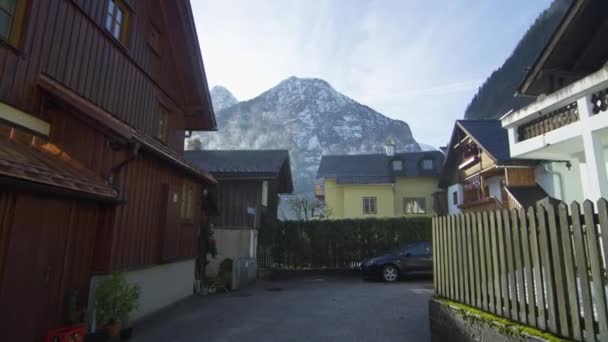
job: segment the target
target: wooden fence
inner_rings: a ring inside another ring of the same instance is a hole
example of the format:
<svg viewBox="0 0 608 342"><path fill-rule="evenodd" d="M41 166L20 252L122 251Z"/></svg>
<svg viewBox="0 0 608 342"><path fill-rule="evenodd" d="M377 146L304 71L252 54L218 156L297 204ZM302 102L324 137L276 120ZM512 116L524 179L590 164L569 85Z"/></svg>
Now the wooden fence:
<svg viewBox="0 0 608 342"><path fill-rule="evenodd" d="M582 208L575 202L569 207L563 203L556 206L546 203L527 210L519 210L473 213L433 218L434 268L434 283L437 296L447 298L554 334L558 336L579 341L608 341L607 296L608 202L601 198L596 206L590 201L585 201Z"/></svg>

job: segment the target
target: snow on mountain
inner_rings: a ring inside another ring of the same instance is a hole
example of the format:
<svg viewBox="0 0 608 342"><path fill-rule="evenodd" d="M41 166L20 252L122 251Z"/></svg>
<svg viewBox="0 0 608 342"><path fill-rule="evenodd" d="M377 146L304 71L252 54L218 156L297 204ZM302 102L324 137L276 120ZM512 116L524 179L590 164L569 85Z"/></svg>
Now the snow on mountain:
<svg viewBox="0 0 608 342"><path fill-rule="evenodd" d="M222 110L238 103L239 102L237 99L229 90L222 86L214 86L210 92L211 97L214 110L216 113Z"/></svg>
<svg viewBox="0 0 608 342"><path fill-rule="evenodd" d="M308 193L312 191L321 156L325 154L348 154L382 152L385 142L391 137L396 143L398 151L419 151L420 147L413 137L409 127L405 122L388 118L367 106L361 104L335 90L329 83L320 79L290 77L269 90L250 100L237 103L218 112L218 132L194 132L192 136L200 139L203 149L289 149L296 193ZM213 99L214 105L222 100Z"/></svg>

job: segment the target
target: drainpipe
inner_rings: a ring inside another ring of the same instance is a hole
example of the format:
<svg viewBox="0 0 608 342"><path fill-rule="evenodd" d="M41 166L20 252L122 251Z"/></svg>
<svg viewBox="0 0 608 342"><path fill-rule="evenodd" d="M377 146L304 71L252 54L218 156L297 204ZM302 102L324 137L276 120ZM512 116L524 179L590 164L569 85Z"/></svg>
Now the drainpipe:
<svg viewBox="0 0 608 342"><path fill-rule="evenodd" d="M543 162L543 167L544 171L551 175L557 176L559 178L560 194L560 200L565 201L565 192L563 176L560 172L556 171L548 166L552 166L552 162ZM571 165L569 161L554 161L557 162L565 163L567 168L570 169Z"/></svg>

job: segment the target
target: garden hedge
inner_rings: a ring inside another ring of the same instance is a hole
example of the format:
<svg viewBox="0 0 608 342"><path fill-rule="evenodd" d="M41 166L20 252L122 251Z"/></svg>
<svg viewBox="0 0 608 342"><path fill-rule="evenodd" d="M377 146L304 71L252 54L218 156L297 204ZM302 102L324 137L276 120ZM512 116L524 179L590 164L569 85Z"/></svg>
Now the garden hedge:
<svg viewBox="0 0 608 342"><path fill-rule="evenodd" d="M350 268L355 263L369 257L381 254L387 251L411 242L426 240L431 240L431 217L400 217L402 218L371 219L316 220L308 221L283 221L260 229L258 240L258 261L261 267L290 269L297 268Z"/></svg>

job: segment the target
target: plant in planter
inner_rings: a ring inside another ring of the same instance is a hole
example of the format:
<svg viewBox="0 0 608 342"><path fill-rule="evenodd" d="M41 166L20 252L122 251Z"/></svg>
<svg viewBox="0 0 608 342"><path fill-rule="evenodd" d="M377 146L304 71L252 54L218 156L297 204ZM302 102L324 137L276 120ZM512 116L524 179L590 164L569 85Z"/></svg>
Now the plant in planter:
<svg viewBox="0 0 608 342"><path fill-rule="evenodd" d="M138 308L139 304L140 288L138 285L130 285L122 274L113 274L103 279L98 285L96 289L96 317L98 326L103 327L108 335L114 337L119 336L123 339L130 339L132 328L122 329L128 325L129 318L129 314Z"/></svg>

